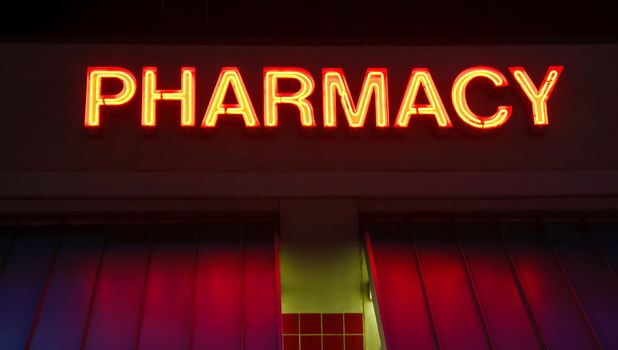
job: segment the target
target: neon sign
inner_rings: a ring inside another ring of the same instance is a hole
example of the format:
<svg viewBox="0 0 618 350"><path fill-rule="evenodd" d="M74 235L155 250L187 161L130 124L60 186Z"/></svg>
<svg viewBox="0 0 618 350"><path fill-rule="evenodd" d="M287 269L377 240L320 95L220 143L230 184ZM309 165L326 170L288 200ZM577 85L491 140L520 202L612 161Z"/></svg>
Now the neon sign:
<svg viewBox="0 0 618 350"><path fill-rule="evenodd" d="M339 68L323 68L322 73L322 95L323 127L328 128L337 128L337 105L341 106L349 128L362 128L365 124L372 100L375 110L375 127L380 128L389 128L389 97L387 72L385 68L368 68L357 100L348 85L344 72ZM308 71L297 67L266 67L263 71L263 127L274 128L279 125L279 106L289 105L298 110L301 127L312 128L317 126L314 107L309 98L316 90L315 80ZM87 74L84 126L88 128L100 128L102 107L124 105L134 98L137 88L137 80L131 72L121 67L88 67ZM166 101L180 101L179 119L182 127L196 127L195 100L196 69L192 67L181 67L179 89L159 89L157 82L157 67L143 67L142 74L141 126L145 128L154 128L157 124L157 104ZM258 128L261 124L240 72L237 67L222 67L207 108L199 124L201 128L215 128L220 117L242 117L246 128ZM432 118L438 128L451 128L453 124L428 68L413 68L394 122L394 128L407 128L413 118ZM499 128L511 117L512 106L496 106L494 114L486 116L478 115L468 103L466 95L470 82L477 79L487 80L497 89L509 87L507 77L494 67L476 66L462 71L454 80L451 90L451 102L458 118L471 128L482 130ZM549 126L548 101L562 71L563 66L550 66L540 84L535 84L523 67L510 67L509 70L518 88L527 98L532 110L531 120L535 127ZM113 80L122 85L121 91L115 94L104 94L102 86ZM280 91L280 81L294 81L299 87L296 92ZM232 104L223 102L228 91L233 94L237 102ZM421 89L427 99L427 103L417 103L417 97Z"/></svg>

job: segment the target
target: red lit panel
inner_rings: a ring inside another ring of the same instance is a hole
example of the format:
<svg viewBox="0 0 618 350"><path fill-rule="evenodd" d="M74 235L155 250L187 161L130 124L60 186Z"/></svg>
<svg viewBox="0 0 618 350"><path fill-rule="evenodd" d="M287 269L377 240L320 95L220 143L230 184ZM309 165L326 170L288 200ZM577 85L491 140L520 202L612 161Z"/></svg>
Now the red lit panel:
<svg viewBox="0 0 618 350"><path fill-rule="evenodd" d="M369 260L372 267L372 273L376 290L376 295L380 308L381 318L388 349L410 349L414 348L429 349L434 348L434 342L430 317L419 274L415 249L412 243L410 234L389 232L385 229L372 234L369 249Z"/></svg>
<svg viewBox="0 0 618 350"><path fill-rule="evenodd" d="M190 333L190 315L193 286L195 259L195 235L181 234L174 232L165 232L167 233L154 236L144 295L142 320L138 344L139 349L173 349L186 347Z"/></svg>
<svg viewBox="0 0 618 350"><path fill-rule="evenodd" d="M262 350L278 349L281 339L281 327L279 318L281 313L278 299L280 294L277 285L276 254L273 233L271 226L255 227L253 233L243 235L243 257L242 261L243 277L243 326L244 336L243 340L244 350Z"/></svg>
<svg viewBox="0 0 618 350"><path fill-rule="evenodd" d="M383 248L388 244L392 247L402 247L412 244L408 231L412 231L419 252L421 273L435 326L436 342L443 349L476 349L488 347L498 349L589 349L616 348L617 341L615 329L618 301L618 288L612 269L612 256L618 251L616 222L583 223L559 221L471 221L457 220L453 223L417 220L409 224L413 230L402 224L381 224L372 230L368 250L384 334L389 350L409 349L417 347L396 344L393 340L404 339L413 329L393 326L389 321L391 309L388 300L405 305L405 294L397 294L396 284L387 288L383 282L397 276L404 280L406 276L400 276L395 264L381 266L381 262L394 258L396 250ZM387 233L387 228L396 233Z"/></svg>
<svg viewBox="0 0 618 350"><path fill-rule="evenodd" d="M216 226L211 228L214 238L202 239L198 242L198 255L195 285L193 327L193 349L216 349L224 346L234 349L240 348L242 336L241 329L241 235L237 232L227 230L223 227Z"/></svg>
<svg viewBox="0 0 618 350"><path fill-rule="evenodd" d="M459 222L456 226L466 260L470 269L470 276L474 284L485 319L495 347L499 349L543 349L543 341L535 327L535 321L529 313L518 287L516 278L512 269L511 263L505 248L497 233L497 225L490 222Z"/></svg>
<svg viewBox="0 0 618 350"><path fill-rule="evenodd" d="M455 236L451 233L452 229L449 223L425 222L427 223L418 223L413 227L420 259L420 265L427 292L429 305L434 319L437 336L443 349L485 349L489 348L487 337L475 296L474 296L458 246Z"/></svg>

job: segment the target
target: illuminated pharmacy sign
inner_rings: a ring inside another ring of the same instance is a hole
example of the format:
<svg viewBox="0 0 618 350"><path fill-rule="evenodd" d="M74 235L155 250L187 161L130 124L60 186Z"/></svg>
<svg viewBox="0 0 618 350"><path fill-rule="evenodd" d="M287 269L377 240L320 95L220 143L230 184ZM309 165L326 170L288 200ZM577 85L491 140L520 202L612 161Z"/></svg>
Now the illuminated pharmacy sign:
<svg viewBox="0 0 618 350"><path fill-rule="evenodd" d="M452 82L450 102L456 115L449 115L428 68L412 68L404 94L395 98L401 99L398 110L389 111L389 100L396 96L389 96L387 68L367 68L360 92L351 92L342 68L322 68L320 92L316 91L316 79L307 71L298 67L263 67L263 96L249 96L240 71L235 67L222 67L208 104L197 118L195 101L196 69L192 67L181 67L179 89L162 89L157 85L157 67L143 67L141 77L141 127L154 129L157 125L157 105L164 101L176 101L180 103L179 122L182 127L216 128L219 118L242 118L246 128L276 128L279 123L279 106L288 104L298 110L299 124L304 128L316 128L316 109L309 97L321 93L321 118L324 128L337 128L337 104L344 114L340 120L345 120L350 128L364 128L372 103L375 110L375 127L382 128L405 128L410 126L412 118L430 118L438 128L451 128L453 116L475 129L495 129L504 124L511 115L512 107L507 105L497 105L492 115L479 115L467 100L466 94L469 84L476 79L486 80L497 89L509 88L507 77L498 69L485 66L476 66L463 70ZM137 79L131 71L120 67L89 67L87 71L84 124L88 128L98 128L103 121L106 108L125 104L135 98L137 93ZM523 67L508 67L516 89L522 92L531 108L531 122L536 127L549 126L548 103L562 70L563 66L549 66L542 81L535 83ZM106 94L103 86L113 82L122 86L116 94ZM292 91L282 88L280 83L287 80L300 87ZM258 98L263 100L263 111L258 114L252 101ZM416 102L419 92L427 96L423 103ZM226 97L233 94L235 103L226 103Z"/></svg>

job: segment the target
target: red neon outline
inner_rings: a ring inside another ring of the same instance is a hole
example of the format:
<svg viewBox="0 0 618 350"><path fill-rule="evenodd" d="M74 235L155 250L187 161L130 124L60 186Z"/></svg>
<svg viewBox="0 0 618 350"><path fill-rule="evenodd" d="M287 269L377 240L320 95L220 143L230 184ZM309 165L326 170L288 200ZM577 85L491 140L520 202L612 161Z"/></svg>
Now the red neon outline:
<svg viewBox="0 0 618 350"><path fill-rule="evenodd" d="M337 126L336 103L336 97L337 93L343 109L349 126L353 128L360 128L364 126L371 98L374 96L376 120L376 127L381 128L386 128L389 124L388 85L387 72L387 68L367 68L359 96L357 104L352 100L350 90L342 68L322 68L323 92L323 111L324 127L333 128ZM333 76L333 81L329 80L329 76Z"/></svg>
<svg viewBox="0 0 618 350"><path fill-rule="evenodd" d="M253 128L259 127L260 124L254 108L239 70L237 67L222 67L221 71L211 97L201 125L202 128L211 128L215 127L218 120L219 115L237 114L242 116L246 127ZM224 104L223 102L230 85L238 102L237 104Z"/></svg>
<svg viewBox="0 0 618 350"><path fill-rule="evenodd" d="M278 126L278 110L277 105L285 103L297 106L300 112L301 125L304 127L316 127L312 103L307 99L313 92L315 88L315 82L312 76L307 70L296 67L264 67L263 71L264 89L264 126L270 128ZM300 82L301 87L299 91L294 93L279 93L277 83L278 79L295 79Z"/></svg>
<svg viewBox="0 0 618 350"><path fill-rule="evenodd" d="M156 89L157 81L157 67L153 67L148 66L142 68L142 111L141 126L147 128L151 128L156 126L156 102L161 100L166 101L181 101L181 112L180 125L183 127L191 127L195 126L195 67L181 67L181 89L164 89L160 90Z"/></svg>
<svg viewBox="0 0 618 350"><path fill-rule="evenodd" d="M434 115L439 128L451 128L452 124L435 84L428 68L414 68L411 72L395 123L395 128L404 128L408 126L412 115ZM419 105L415 103L418 92L422 86L430 104L424 105Z"/></svg>
<svg viewBox="0 0 618 350"><path fill-rule="evenodd" d="M563 70L564 66L550 66L547 71L543 80L541 90L540 92L526 71L524 67L509 67L509 70L521 88L532 104L533 115L532 117L534 125L541 127L549 125L549 117L547 109L547 102L556 85L559 78Z"/></svg>
<svg viewBox="0 0 618 350"><path fill-rule="evenodd" d="M467 124L475 128L484 129L489 129L496 128L504 124L510 117L512 110L512 106L498 106L496 111L493 115L485 117L476 115L468 106L466 98L466 90L467 86L471 80L481 77L489 79L497 87L501 87L508 86L508 82L505 76L498 70L492 67L486 66L475 66L462 71L454 80L452 88L452 100L454 108L461 119Z"/></svg>
<svg viewBox="0 0 618 350"><path fill-rule="evenodd" d="M100 107L105 105L110 106L121 105L126 103L132 99L135 94L137 87L137 81L134 75L127 69L120 67L88 67L87 72L86 95L84 121L84 126L88 128L98 128L100 125ZM101 95L101 90L102 80L111 78L118 79L123 82L123 88L119 93L111 95Z"/></svg>

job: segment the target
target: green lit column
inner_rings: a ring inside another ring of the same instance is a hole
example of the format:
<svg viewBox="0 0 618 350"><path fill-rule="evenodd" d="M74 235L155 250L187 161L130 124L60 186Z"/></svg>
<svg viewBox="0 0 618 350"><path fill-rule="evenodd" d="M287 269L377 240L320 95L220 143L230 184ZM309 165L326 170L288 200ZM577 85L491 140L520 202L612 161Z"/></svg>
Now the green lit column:
<svg viewBox="0 0 618 350"><path fill-rule="evenodd" d="M380 350L380 341L373 304L369 298L367 270L363 260L363 248L359 230L359 217L357 201L342 199L292 199L281 201L280 214L280 240L281 301L283 313L363 313L364 327L365 350Z"/></svg>

